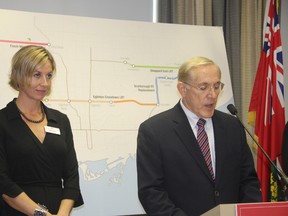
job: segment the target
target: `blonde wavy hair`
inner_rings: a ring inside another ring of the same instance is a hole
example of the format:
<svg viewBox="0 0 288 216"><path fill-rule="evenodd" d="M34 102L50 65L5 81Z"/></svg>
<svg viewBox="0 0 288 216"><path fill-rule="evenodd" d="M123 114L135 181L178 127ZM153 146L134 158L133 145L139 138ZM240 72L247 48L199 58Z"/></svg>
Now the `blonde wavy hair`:
<svg viewBox="0 0 288 216"><path fill-rule="evenodd" d="M38 67L40 67L44 65L48 62L50 62L52 67L53 73L56 71L56 64L52 55L47 49L41 46L32 45L28 45L23 47L15 53L12 59L11 64L11 70L9 84L12 88L18 91L22 88L26 86L29 86L31 81L31 77Z"/></svg>

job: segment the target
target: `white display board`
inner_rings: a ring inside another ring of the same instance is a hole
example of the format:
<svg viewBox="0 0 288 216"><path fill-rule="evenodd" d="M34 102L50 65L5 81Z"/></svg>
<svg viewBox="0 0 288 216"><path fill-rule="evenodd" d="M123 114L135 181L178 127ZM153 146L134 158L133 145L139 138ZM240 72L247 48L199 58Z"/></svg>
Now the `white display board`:
<svg viewBox="0 0 288 216"><path fill-rule="evenodd" d="M218 102L217 109L225 111L227 104L234 103L223 35L222 27L211 27L169 24L161 24L142 22L113 20L73 16L24 12L8 10L0 10L0 107L3 107L18 94L8 86L8 79L11 59L14 53L22 46L33 44L45 46L54 55L57 66L57 71L52 88L52 94L43 101L48 106L67 114L71 122L79 164L81 186L85 205L73 211L73 215L81 216L94 215L98 216L140 214L144 212L138 200L137 191L136 161L135 157L137 132L139 124L148 118L172 107L179 101L179 95L176 88L178 67L186 60L195 56L205 56L212 59L219 64L222 71L222 82L226 84Z"/></svg>

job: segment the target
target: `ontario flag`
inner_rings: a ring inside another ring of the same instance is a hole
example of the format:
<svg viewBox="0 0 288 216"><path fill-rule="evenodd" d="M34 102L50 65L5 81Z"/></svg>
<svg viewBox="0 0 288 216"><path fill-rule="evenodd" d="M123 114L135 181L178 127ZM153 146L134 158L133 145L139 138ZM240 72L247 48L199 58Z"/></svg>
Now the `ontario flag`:
<svg viewBox="0 0 288 216"><path fill-rule="evenodd" d="M285 123L284 98L283 62L280 29L278 14L278 0L267 0L266 5L266 11L263 29L263 45L254 84L250 103L248 117L248 123L255 127L255 137L266 152L271 158L273 162L281 161L280 154L281 156L282 140ZM263 153L259 149L257 159L257 171L261 186L263 201L276 201L281 200L280 195L281 192L277 174Z"/></svg>

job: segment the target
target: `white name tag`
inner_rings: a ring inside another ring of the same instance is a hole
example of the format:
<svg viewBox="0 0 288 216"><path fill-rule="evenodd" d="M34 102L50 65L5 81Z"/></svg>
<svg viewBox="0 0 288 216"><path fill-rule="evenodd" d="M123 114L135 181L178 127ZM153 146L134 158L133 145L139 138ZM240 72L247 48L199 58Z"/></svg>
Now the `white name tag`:
<svg viewBox="0 0 288 216"><path fill-rule="evenodd" d="M53 127L49 126L44 126L45 130L45 132L55 134L60 135L60 129L58 128Z"/></svg>

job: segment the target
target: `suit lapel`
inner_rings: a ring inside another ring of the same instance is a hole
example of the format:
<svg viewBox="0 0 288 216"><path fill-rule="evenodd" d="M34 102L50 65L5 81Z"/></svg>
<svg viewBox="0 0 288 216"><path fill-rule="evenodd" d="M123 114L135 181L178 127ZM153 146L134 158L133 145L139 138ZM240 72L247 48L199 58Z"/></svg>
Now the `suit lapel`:
<svg viewBox="0 0 288 216"><path fill-rule="evenodd" d="M178 103L174 108L175 113L174 111L173 117L174 115L174 120L173 120L175 125L174 129L179 138L182 142L185 147L195 161L207 177L213 182L214 182L209 171L197 141L192 129L186 116L184 112L181 107L180 103Z"/></svg>
<svg viewBox="0 0 288 216"><path fill-rule="evenodd" d="M227 146L227 144L226 139L227 141L226 133L225 124L224 120L219 117L219 114L217 110L215 110L215 112L212 118L213 124L214 133L215 145L216 165L216 176L215 181L217 185L217 182L221 181L221 175L223 164L225 161L225 157Z"/></svg>

